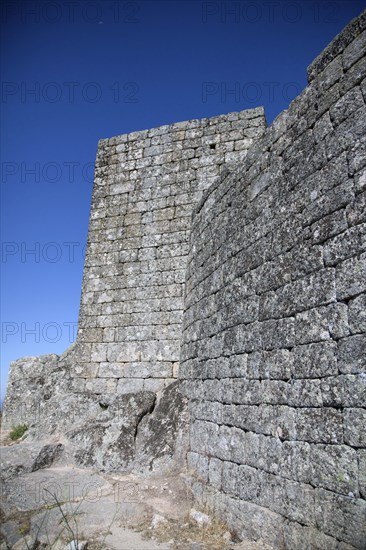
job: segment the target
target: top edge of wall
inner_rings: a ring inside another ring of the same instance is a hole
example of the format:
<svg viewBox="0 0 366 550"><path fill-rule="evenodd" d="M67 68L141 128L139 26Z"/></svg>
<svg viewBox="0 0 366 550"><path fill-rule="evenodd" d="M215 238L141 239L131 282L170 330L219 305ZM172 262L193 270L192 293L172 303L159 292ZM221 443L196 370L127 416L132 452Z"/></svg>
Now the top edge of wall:
<svg viewBox="0 0 366 550"><path fill-rule="evenodd" d="M115 142L128 141L134 141L145 138L164 134L169 132L196 128L205 125L212 125L229 120L246 119L250 119L260 117L265 117L265 113L263 105L259 107L236 111L204 118L188 120L165 125L118 135L110 138L100 139L98 143L98 147L110 145L114 145Z"/></svg>
<svg viewBox="0 0 366 550"><path fill-rule="evenodd" d="M329 44L315 59L308 67L307 72L308 83L310 84L325 68L330 63L341 53L345 50L345 49L366 27L366 8L361 14L350 21L347 25Z"/></svg>
<svg viewBox="0 0 366 550"><path fill-rule="evenodd" d="M288 124L288 117L291 110L293 111L291 118L293 124L297 119L298 115L297 111L299 103L321 72L339 55L366 29L366 8L360 15L350 21L347 25L329 44L309 66L307 70L308 76L308 85L290 104L287 109L281 111L267 128L266 133L262 138L254 143L249 151L254 150L263 143L263 139L271 133L277 134L277 138L286 131ZM215 183L205 190L194 211L195 216L200 212L210 196L220 184L231 173L227 170L223 170L221 176ZM242 162L237 165L236 169L240 171L247 162L247 157Z"/></svg>

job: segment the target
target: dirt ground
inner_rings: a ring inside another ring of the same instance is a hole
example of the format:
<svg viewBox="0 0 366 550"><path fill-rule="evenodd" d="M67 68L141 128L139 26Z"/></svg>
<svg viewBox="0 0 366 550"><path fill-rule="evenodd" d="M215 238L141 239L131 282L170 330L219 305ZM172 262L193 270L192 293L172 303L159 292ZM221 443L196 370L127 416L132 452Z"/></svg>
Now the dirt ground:
<svg viewBox="0 0 366 550"><path fill-rule="evenodd" d="M183 474L169 477L150 477L128 474L104 473L91 469L78 468L69 464L59 464L31 472L24 467L33 451L32 446L25 441L10 444L7 434L2 434L4 446L0 449L2 465L1 539L0 550L25 550L38 548L63 550L143 550L272 550L260 542L237 542L225 525L215 520L203 511L196 509Z"/></svg>

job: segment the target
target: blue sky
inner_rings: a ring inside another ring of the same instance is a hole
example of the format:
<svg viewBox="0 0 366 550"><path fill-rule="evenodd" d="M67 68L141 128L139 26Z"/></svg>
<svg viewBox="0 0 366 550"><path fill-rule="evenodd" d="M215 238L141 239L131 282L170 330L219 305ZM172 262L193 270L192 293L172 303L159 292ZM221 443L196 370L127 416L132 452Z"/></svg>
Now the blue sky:
<svg viewBox="0 0 366 550"><path fill-rule="evenodd" d="M350 20L362 11L364 2L360 0L305 1L265 0L210 1L192 0L117 0L31 1L4 0L2 4L1 73L1 200L1 344L2 398L10 361L23 356L62 352L70 345L76 332L92 187L93 167L98 139L188 119L205 117L264 105L269 124L306 85L306 67Z"/></svg>

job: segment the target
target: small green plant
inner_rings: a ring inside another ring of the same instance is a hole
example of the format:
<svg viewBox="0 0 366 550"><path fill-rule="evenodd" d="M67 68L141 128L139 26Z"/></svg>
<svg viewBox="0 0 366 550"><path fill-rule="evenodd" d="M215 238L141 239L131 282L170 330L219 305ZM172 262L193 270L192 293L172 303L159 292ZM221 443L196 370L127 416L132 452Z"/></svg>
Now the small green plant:
<svg viewBox="0 0 366 550"><path fill-rule="evenodd" d="M10 439L13 441L14 441L22 437L27 430L28 428L29 427L25 424L21 424L12 428L12 429L9 434Z"/></svg>
<svg viewBox="0 0 366 550"><path fill-rule="evenodd" d="M24 536L27 535L30 531L30 524L29 522L25 522L20 526L18 530L20 535Z"/></svg>
<svg viewBox="0 0 366 550"><path fill-rule="evenodd" d="M45 513L40 517L38 522L34 521L31 526L29 519L25 520L18 530L22 537L23 544L22 548L26 548L26 550L39 550L42 548L49 550L55 550L60 548L60 543L63 542L62 546L67 542L72 543L71 547L79 548L80 539L86 539L87 536L79 532L78 515L82 513L79 509L84 501L82 498L73 509L71 501L60 501L56 495L44 487L43 491L49 495L53 499L53 503L48 504L43 508ZM49 512L56 507L59 511L61 516L59 520L60 528L57 533L51 536L47 529L47 523L49 519ZM93 548L105 548L104 544L107 536L111 533L111 527L117 516L120 511L120 504L116 502L116 509L109 525L104 534L100 533L101 538L101 546L93 546ZM69 510L65 510L68 503L70 506ZM38 514L41 509L37 509ZM33 534L31 531L32 526Z"/></svg>

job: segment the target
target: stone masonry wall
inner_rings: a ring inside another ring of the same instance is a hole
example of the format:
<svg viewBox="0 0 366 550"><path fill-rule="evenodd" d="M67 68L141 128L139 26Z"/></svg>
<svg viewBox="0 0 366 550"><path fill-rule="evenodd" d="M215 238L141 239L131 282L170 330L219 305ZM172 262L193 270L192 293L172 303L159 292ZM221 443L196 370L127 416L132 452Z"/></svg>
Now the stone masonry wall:
<svg viewBox="0 0 366 550"><path fill-rule="evenodd" d="M73 377L73 391L107 394L136 392L142 390L157 391L177 377L181 334L184 284L192 210L204 190L218 178L224 164L226 168L244 158L253 141L263 135L265 124L263 107L207 119L189 121L119 136L101 141L98 148L90 223L74 366L70 373Z"/></svg>
<svg viewBox="0 0 366 550"><path fill-rule="evenodd" d="M366 315L366 18L365 13L351 23L308 68L309 84L302 94L280 115L251 149L236 171L212 185L195 211L189 251L180 375L183 391L190 399L191 428L188 461L195 498L213 510L244 538L263 539L279 549L349 550L366 548Z"/></svg>

